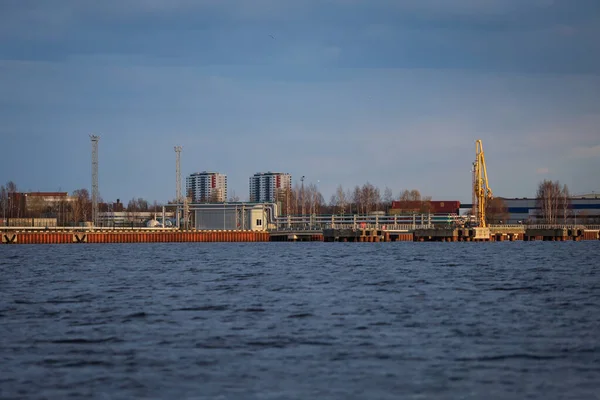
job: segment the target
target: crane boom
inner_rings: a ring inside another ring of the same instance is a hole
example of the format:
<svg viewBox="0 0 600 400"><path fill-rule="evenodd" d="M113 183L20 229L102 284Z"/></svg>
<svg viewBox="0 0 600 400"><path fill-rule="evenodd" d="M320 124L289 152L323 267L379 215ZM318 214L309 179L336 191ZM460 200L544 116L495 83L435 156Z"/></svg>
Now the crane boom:
<svg viewBox="0 0 600 400"><path fill-rule="evenodd" d="M486 227L486 208L487 202L493 198L492 192L489 186L485 159L482 142L481 140L476 140L476 158L473 164L473 210L479 227Z"/></svg>

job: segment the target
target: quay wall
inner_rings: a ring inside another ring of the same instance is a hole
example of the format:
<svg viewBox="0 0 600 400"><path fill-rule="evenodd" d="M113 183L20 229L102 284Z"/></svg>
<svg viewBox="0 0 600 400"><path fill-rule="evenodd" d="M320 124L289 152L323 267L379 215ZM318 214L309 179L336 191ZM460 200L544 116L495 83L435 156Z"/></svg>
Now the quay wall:
<svg viewBox="0 0 600 400"><path fill-rule="evenodd" d="M178 242L254 242L287 241L364 242L421 241L513 241L517 240L534 241L579 241L600 240L599 230L575 229L531 229L516 231L502 231L486 230L479 232L463 229L418 229L414 231L393 232L380 230L326 229L320 234L313 232L303 235L299 232L295 234L286 233L285 235L275 232L271 233L263 231L205 230L130 230L104 231L68 230L8 230L0 231L0 244L66 244L89 243L155 243Z"/></svg>
<svg viewBox="0 0 600 400"><path fill-rule="evenodd" d="M99 232L85 231L7 231L1 232L2 238L1 244L50 244L105 243L155 243L178 242L269 242L269 236L268 232L246 231L144 231L132 230L130 231Z"/></svg>

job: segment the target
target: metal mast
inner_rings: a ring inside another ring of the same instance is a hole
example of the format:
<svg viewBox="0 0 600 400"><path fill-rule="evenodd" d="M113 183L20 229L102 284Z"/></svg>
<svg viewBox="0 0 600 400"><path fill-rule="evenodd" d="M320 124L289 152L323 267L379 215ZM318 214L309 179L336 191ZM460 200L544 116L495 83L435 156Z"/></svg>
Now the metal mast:
<svg viewBox="0 0 600 400"><path fill-rule="evenodd" d="M180 155L182 150L182 146L175 146L174 149L176 153L176 202L179 203L181 202L181 178L180 159Z"/></svg>
<svg viewBox="0 0 600 400"><path fill-rule="evenodd" d="M176 153L176 198L175 200L177 205L176 210L177 210L176 215L176 225L179 229L180 225L180 206L182 201L181 186L181 178L180 157L182 149L182 146L175 146L174 149Z"/></svg>
<svg viewBox="0 0 600 400"><path fill-rule="evenodd" d="M99 196L98 183L98 147L99 137L98 135L90 134L90 137L92 145L92 222L95 227L98 221L98 200Z"/></svg>
<svg viewBox="0 0 600 400"><path fill-rule="evenodd" d="M304 184L305 176L302 176L301 179L301 199L302 217L302 223L304 224L305 205L304 198Z"/></svg>

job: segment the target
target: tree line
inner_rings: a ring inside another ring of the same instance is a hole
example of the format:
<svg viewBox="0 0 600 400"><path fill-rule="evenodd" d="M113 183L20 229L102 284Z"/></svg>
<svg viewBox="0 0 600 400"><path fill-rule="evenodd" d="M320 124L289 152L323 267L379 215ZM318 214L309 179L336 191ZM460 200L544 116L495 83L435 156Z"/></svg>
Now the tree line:
<svg viewBox="0 0 600 400"><path fill-rule="evenodd" d="M385 187L382 194L380 189L369 182L367 182L361 186L358 185L351 189L344 189L342 185L338 186L327 203L315 184L304 186L297 184L290 190L280 189L276 195L276 200L281 204L281 214L286 215L331 214L368 214L374 212L387 212L392 206L392 202L396 201L400 206L404 203L409 204L414 208L414 203L418 203L418 212L427 213L430 209L431 196L422 196L418 190L405 190L395 197L390 187Z"/></svg>

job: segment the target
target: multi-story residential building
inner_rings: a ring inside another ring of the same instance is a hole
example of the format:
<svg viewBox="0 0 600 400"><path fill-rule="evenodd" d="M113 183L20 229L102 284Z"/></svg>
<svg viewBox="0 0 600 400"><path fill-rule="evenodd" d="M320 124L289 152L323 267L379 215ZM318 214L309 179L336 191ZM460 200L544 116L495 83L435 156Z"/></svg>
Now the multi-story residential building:
<svg viewBox="0 0 600 400"><path fill-rule="evenodd" d="M188 197L191 197L192 202L225 202L227 199L227 177L225 174L203 171L205 172L194 173L186 178L186 192Z"/></svg>
<svg viewBox="0 0 600 400"><path fill-rule="evenodd" d="M292 184L291 179L291 175L287 173L273 172L268 172L264 173L257 173L250 177L249 183L249 188L250 194L249 198L251 202L276 202L281 195L287 191L285 190L291 191Z"/></svg>

